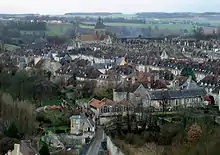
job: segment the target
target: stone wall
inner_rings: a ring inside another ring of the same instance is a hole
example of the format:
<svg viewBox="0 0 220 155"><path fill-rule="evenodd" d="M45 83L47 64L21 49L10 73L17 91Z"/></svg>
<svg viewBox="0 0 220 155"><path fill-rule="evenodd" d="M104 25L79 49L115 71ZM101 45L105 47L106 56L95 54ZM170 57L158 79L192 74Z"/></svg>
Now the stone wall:
<svg viewBox="0 0 220 155"><path fill-rule="evenodd" d="M109 136L106 136L107 140L107 148L109 152L109 155L124 155L118 147L116 146L115 145L112 141Z"/></svg>

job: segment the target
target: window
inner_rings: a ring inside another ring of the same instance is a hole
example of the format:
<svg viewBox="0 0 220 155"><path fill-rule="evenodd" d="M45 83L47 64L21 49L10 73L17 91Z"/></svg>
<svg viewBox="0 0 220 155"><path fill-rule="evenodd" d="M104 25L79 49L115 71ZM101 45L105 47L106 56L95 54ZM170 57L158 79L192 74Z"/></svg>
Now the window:
<svg viewBox="0 0 220 155"><path fill-rule="evenodd" d="M133 111L133 107L129 107L129 111Z"/></svg>
<svg viewBox="0 0 220 155"><path fill-rule="evenodd" d="M113 112L118 112L118 106L115 106L114 110L116 110Z"/></svg>
<svg viewBox="0 0 220 155"><path fill-rule="evenodd" d="M110 112L109 111L109 107L105 106L104 107L104 113Z"/></svg>

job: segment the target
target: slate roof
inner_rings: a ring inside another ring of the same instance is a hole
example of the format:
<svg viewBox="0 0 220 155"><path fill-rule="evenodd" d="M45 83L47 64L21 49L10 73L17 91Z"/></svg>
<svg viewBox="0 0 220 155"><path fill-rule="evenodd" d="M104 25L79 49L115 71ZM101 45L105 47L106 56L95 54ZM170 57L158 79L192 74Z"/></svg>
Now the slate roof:
<svg viewBox="0 0 220 155"><path fill-rule="evenodd" d="M79 77L86 78L95 79L100 78L98 77L102 74L99 70L92 67L86 67L82 68L76 68L76 72L75 70L76 74L76 76Z"/></svg>
<svg viewBox="0 0 220 155"><path fill-rule="evenodd" d="M197 84L196 82L192 81L191 82L187 83L189 82L186 82L182 85L183 89L191 89L200 88Z"/></svg>
<svg viewBox="0 0 220 155"><path fill-rule="evenodd" d="M135 83L130 85L127 83L120 83L117 87L116 85L115 92L131 92L131 93L135 92L135 90L142 84L138 83Z"/></svg>
<svg viewBox="0 0 220 155"><path fill-rule="evenodd" d="M151 65L160 67L164 67L169 68L181 70L188 65L192 67L192 68L195 72L199 72L209 74L211 73L216 74L220 74L220 62L217 60L211 60L198 63L199 62L195 62L188 60L170 59L163 59L165 60L153 58L148 58L148 59L144 61L146 65Z"/></svg>
<svg viewBox="0 0 220 155"><path fill-rule="evenodd" d="M149 93L151 101L152 100L162 100L166 99L170 100L174 99L189 98L201 97L205 96L207 92L204 90L206 89L200 88L201 89L197 88L199 89L194 89L178 90L170 90L150 91Z"/></svg>
<svg viewBox="0 0 220 155"><path fill-rule="evenodd" d="M121 74L128 75L132 73L137 69L133 68L133 66L129 65L122 65L124 66L120 65L122 66L116 66L112 67L109 71L116 71L116 73Z"/></svg>
<svg viewBox="0 0 220 155"><path fill-rule="evenodd" d="M216 86L212 92L213 93L218 94L220 89L220 86L217 86L217 88Z"/></svg>
<svg viewBox="0 0 220 155"><path fill-rule="evenodd" d="M205 77L201 80L200 80L198 84L201 86L204 86L209 87L211 84L211 88L213 86L217 86L219 81L218 77L217 76L209 75ZM206 84L208 85L205 85Z"/></svg>

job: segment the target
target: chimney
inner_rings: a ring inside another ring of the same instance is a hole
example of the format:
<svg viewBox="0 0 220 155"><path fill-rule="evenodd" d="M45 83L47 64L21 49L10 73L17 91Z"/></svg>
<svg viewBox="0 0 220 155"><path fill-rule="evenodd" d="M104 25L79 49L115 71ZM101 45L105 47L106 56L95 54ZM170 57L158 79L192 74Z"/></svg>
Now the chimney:
<svg viewBox="0 0 220 155"><path fill-rule="evenodd" d="M149 75L147 78L147 83L149 90L151 87L151 77Z"/></svg>
<svg viewBox="0 0 220 155"><path fill-rule="evenodd" d="M135 77L136 76L132 76L132 84L134 84L136 82Z"/></svg>
<svg viewBox="0 0 220 155"><path fill-rule="evenodd" d="M154 76L154 81L159 80L159 73L156 73Z"/></svg>
<svg viewBox="0 0 220 155"><path fill-rule="evenodd" d="M220 110L220 91L219 89L218 98L218 102L219 112Z"/></svg>
<svg viewBox="0 0 220 155"><path fill-rule="evenodd" d="M20 153L20 144L14 144L14 150L15 150L17 155L21 154Z"/></svg>

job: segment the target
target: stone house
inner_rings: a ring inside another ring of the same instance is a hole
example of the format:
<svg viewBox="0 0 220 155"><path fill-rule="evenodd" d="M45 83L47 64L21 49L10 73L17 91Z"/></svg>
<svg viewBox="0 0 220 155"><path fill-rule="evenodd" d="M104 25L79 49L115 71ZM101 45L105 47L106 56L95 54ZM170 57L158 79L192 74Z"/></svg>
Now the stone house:
<svg viewBox="0 0 220 155"><path fill-rule="evenodd" d="M113 88L117 86L121 81L122 83L121 78L122 77L118 74L115 74L109 73L111 74L101 74L97 80L97 87L104 87Z"/></svg>
<svg viewBox="0 0 220 155"><path fill-rule="evenodd" d="M166 84L163 80L159 80L159 79L158 75L154 76L153 76L150 74L135 74L131 76L128 76L128 78L126 82L123 82L116 86L114 90L113 88L113 101L118 102L119 102L125 99L128 100L129 100L129 102L137 104L138 103L144 105L142 106L147 106L147 102L145 97L146 93L148 90L167 89Z"/></svg>
<svg viewBox="0 0 220 155"><path fill-rule="evenodd" d="M88 117L87 117L85 113L83 113L79 115L74 115L70 117L71 126L70 129L70 134L77 135L81 135L89 133L94 133L95 131L95 123Z"/></svg>
<svg viewBox="0 0 220 155"><path fill-rule="evenodd" d="M99 110L99 123L101 124L105 124L109 122L111 120L120 115L123 116L121 115L125 116L128 112L133 113L135 109L135 106L129 103L128 105L126 100L123 100L119 102L115 102L111 100L106 100L105 104L102 105Z"/></svg>
<svg viewBox="0 0 220 155"><path fill-rule="evenodd" d="M148 105L148 106L152 106L158 109L160 109L162 108L162 104L164 103L168 106L175 107L182 107L195 106L199 106L203 105L203 97L207 94L204 88L191 88L189 89L170 90L162 90L148 91L146 94L146 98Z"/></svg>
<svg viewBox="0 0 220 155"><path fill-rule="evenodd" d="M146 102L142 100L142 96L144 96L147 91L147 89L143 84L135 83L129 86L128 85L124 85L122 82L121 85L120 85L114 89L113 90L113 101L118 102L123 101L121 100L127 99L131 100L135 102L136 101L141 102L139 101L144 102Z"/></svg>

